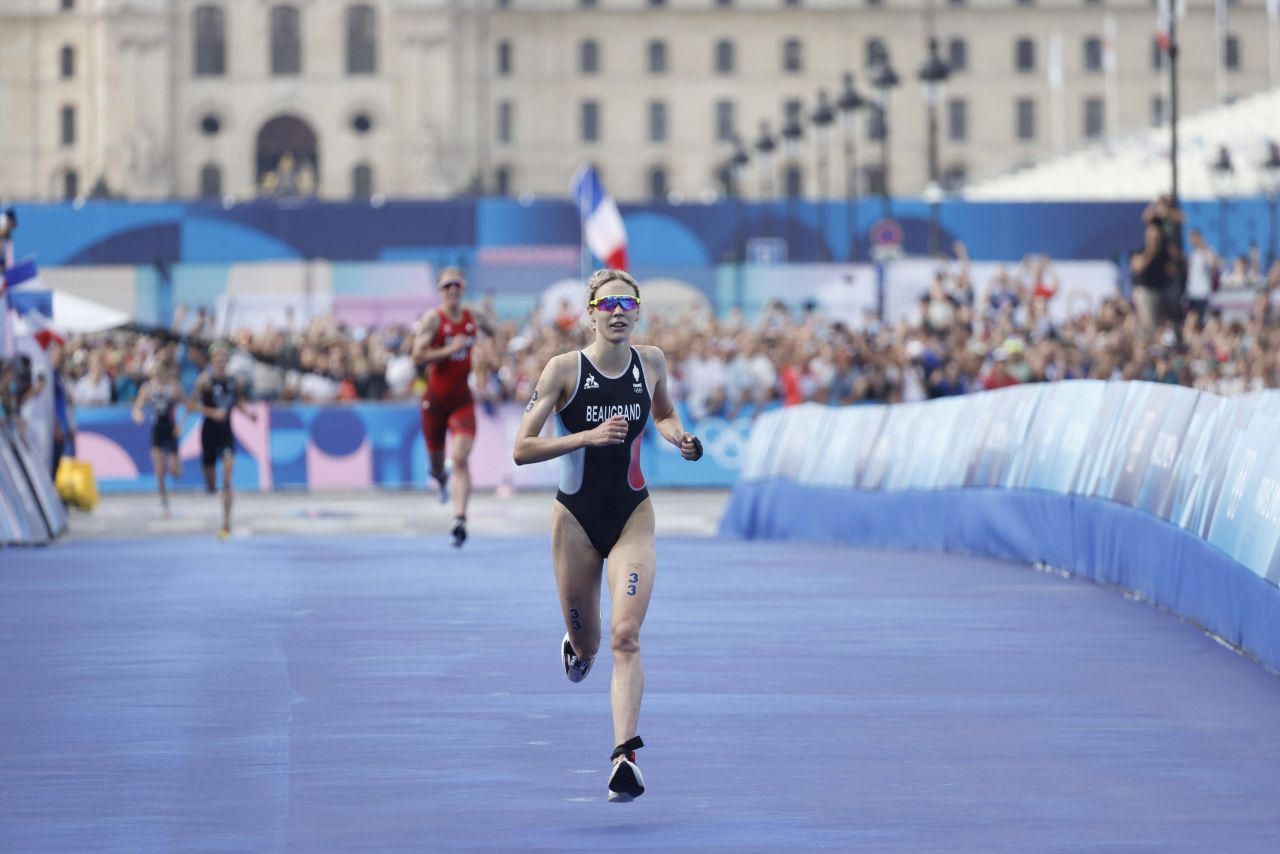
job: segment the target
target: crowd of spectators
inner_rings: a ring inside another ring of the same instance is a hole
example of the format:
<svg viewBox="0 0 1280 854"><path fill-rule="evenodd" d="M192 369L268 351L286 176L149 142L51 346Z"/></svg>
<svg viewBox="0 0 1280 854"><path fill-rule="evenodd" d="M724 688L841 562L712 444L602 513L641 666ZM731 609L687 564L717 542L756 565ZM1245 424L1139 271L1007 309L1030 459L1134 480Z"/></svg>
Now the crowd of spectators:
<svg viewBox="0 0 1280 854"><path fill-rule="evenodd" d="M1166 227L1154 205L1144 249L1135 255L1133 298L1116 297L1055 323L1050 302L1063 298L1050 259L1030 255L1019 265L998 269L989 281L975 283L963 245L938 266L912 317L889 326L870 319L858 329L832 319L814 302L791 308L775 300L753 319L734 309L721 318L698 304L675 316L649 313L637 334L637 341L659 345L667 355L673 396L686 403L694 416L748 414L775 401L787 406L811 400L833 405L920 400L1018 384L1076 378L1133 379L1180 384L1226 395L1280 386L1280 262L1264 272L1256 255L1222 263L1197 233L1186 263L1164 244ZM228 336L233 352L230 367L256 400L330 403L363 400L411 400L421 395L424 378L410 356L418 320L376 329L349 328L329 318L290 329L241 330ZM206 345L215 338L213 317L203 310L179 314L172 330L119 332L73 338L53 353L76 405L131 401L158 361L174 360L188 390L206 363ZM527 400L544 365L553 355L587 344L588 327L571 306L547 316L536 310L521 321L497 323L497 335L479 339L473 350L475 395L482 405ZM1237 289L1248 310L1230 315L1213 310L1197 276L1210 277L1212 290ZM1159 264L1167 280L1145 273L1150 264ZM1147 301L1141 289L1154 283L1160 291ZM474 310L493 312L487 299Z"/></svg>

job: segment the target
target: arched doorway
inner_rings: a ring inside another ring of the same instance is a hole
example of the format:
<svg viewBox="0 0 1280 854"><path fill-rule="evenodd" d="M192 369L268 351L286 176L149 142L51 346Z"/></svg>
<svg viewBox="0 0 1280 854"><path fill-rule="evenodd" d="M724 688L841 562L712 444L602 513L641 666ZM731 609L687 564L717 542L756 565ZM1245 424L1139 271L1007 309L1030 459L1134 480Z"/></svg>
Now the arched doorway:
<svg viewBox="0 0 1280 854"><path fill-rule="evenodd" d="M294 116L282 115L273 118L265 123L258 134L256 152L256 184L265 195L310 195L318 190L318 147L315 133L305 121Z"/></svg>

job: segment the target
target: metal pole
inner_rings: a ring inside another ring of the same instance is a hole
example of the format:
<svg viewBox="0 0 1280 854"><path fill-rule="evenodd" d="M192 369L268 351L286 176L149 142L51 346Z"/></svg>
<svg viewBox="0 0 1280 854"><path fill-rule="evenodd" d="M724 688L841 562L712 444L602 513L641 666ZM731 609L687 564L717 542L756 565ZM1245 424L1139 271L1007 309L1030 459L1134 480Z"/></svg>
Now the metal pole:
<svg viewBox="0 0 1280 854"><path fill-rule="evenodd" d="M887 105L888 97L887 92L878 108L881 122L881 132L882 208L883 217L887 219L891 217L890 161L889 128Z"/></svg>
<svg viewBox="0 0 1280 854"><path fill-rule="evenodd" d="M1179 179L1179 137L1178 133L1179 109L1178 65L1179 47L1177 36L1177 0L1165 0L1169 7L1169 63L1170 87L1171 179L1171 197L1172 205L1175 210L1180 208ZM1179 224L1177 233L1179 245L1181 244L1181 227Z"/></svg>
<svg viewBox="0 0 1280 854"><path fill-rule="evenodd" d="M826 228L826 213L828 194L828 179L827 146L826 131L824 129L817 132L822 135L819 143L818 160L819 204L817 219L819 239L817 248L822 257L817 260L826 260L825 253L821 250L826 244L827 235Z"/></svg>
<svg viewBox="0 0 1280 854"><path fill-rule="evenodd" d="M928 111L928 158L929 180L935 191L939 185L938 114L937 95L936 88L929 98ZM935 192L930 199L929 253L936 258L940 250L939 207Z"/></svg>

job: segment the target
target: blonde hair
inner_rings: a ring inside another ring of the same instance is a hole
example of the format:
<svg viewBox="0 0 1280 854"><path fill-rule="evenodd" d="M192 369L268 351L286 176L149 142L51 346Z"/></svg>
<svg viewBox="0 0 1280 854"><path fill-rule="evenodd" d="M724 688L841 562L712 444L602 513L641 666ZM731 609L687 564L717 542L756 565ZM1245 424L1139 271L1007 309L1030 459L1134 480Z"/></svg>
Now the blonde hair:
<svg viewBox="0 0 1280 854"><path fill-rule="evenodd" d="M463 270L459 267L455 266L449 266L440 270L437 279L437 287L448 281L460 281L465 284L467 280Z"/></svg>
<svg viewBox="0 0 1280 854"><path fill-rule="evenodd" d="M595 272L588 281L588 302L596 298L597 291L604 285L612 281L619 281L633 288L637 297L639 296L639 289L638 284L634 278L624 271L615 269L602 269Z"/></svg>

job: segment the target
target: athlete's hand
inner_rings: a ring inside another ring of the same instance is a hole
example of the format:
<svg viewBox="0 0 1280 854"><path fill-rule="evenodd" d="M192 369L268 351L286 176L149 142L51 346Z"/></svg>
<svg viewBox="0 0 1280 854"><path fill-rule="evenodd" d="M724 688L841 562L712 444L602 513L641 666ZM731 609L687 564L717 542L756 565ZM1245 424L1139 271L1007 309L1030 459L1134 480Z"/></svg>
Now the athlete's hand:
<svg viewBox="0 0 1280 854"><path fill-rule="evenodd" d="M456 335L450 338L449 342L446 346L446 354L451 355L455 354L466 348L469 344L469 337L462 335Z"/></svg>
<svg viewBox="0 0 1280 854"><path fill-rule="evenodd" d="M143 424L144 420L144 416L142 412L138 410L134 410L132 413L132 419L134 423L139 425Z"/></svg>
<svg viewBox="0 0 1280 854"><path fill-rule="evenodd" d="M703 454L703 447L701 441L694 435L686 432L680 439L679 446L682 457L686 460L693 461L699 460Z"/></svg>
<svg viewBox="0 0 1280 854"><path fill-rule="evenodd" d="M615 416L605 421L586 433L585 444L590 447L599 447L620 444L625 440L629 427L626 419L620 416Z"/></svg>

